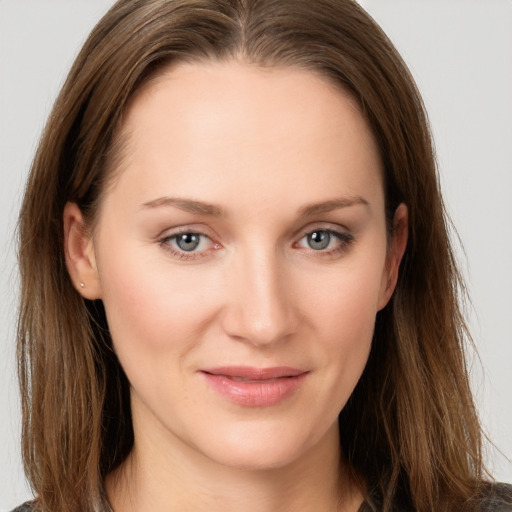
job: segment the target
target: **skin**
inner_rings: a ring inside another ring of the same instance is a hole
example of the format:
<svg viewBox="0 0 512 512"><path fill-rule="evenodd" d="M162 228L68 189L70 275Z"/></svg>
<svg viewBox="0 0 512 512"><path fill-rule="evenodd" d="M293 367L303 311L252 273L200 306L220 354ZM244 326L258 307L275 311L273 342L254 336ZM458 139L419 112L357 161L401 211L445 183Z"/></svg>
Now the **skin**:
<svg viewBox="0 0 512 512"><path fill-rule="evenodd" d="M393 237L388 241L385 219L382 167L375 141L354 100L313 73L297 69L262 69L239 62L201 63L176 65L139 91L125 114L123 132L129 142L111 187L105 191L96 225L88 230L76 205L69 202L64 213L67 264L78 291L87 299L103 299L117 355L130 381L135 445L127 461L107 481L108 494L115 511L184 510L308 511L357 510L363 497L349 482L339 448L337 417L357 383L367 361L377 312L389 302L407 240L407 210L402 204L395 213ZM279 403L261 408L232 403L210 386L200 369L233 365L261 368L290 366L307 372L299 388ZM202 233L199 246L192 252L180 251L175 232ZM326 249L311 245L309 232L331 237ZM209 210L182 200L215 205Z"/></svg>

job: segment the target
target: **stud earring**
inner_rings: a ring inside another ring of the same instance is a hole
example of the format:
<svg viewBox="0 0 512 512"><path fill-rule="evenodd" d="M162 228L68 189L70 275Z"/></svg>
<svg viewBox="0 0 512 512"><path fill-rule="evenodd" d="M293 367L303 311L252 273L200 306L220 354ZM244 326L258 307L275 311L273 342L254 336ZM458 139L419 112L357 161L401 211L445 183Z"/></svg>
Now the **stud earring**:
<svg viewBox="0 0 512 512"><path fill-rule="evenodd" d="M82 282L80 282L80 286L81 288L85 288L85 284Z"/></svg>

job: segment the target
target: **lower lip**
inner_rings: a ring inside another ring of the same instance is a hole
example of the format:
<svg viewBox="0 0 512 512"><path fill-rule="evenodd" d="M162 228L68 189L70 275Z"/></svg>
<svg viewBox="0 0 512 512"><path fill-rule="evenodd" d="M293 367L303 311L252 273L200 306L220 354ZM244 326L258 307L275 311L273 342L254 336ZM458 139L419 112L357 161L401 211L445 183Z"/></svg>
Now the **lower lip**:
<svg viewBox="0 0 512 512"><path fill-rule="evenodd" d="M230 401L238 405L249 407L266 407L279 404L294 393L301 385L307 373L303 373L297 376L283 377L272 379L244 381L236 380L223 375L216 375L202 372L208 383L212 388Z"/></svg>

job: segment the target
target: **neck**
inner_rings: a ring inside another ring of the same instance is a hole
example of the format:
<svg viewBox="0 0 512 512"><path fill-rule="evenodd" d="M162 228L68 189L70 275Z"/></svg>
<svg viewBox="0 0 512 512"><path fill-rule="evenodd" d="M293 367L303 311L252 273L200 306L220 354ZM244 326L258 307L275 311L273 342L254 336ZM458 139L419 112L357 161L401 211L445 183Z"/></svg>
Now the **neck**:
<svg viewBox="0 0 512 512"><path fill-rule="evenodd" d="M190 510L207 510L213 512L229 512L243 510L247 512L335 512L357 512L363 497L349 478L347 469L340 454L339 438L337 425L333 425L320 442L298 459L279 467L261 469L233 467L219 464L179 440L159 436L138 434L136 427L134 448L126 460L106 481L107 493L114 512L135 512Z"/></svg>

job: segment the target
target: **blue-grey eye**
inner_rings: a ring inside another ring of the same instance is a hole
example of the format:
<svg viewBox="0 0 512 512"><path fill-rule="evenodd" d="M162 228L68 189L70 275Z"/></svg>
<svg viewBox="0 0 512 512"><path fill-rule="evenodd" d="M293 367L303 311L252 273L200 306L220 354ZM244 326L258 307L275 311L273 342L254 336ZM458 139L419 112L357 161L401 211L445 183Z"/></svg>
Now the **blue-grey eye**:
<svg viewBox="0 0 512 512"><path fill-rule="evenodd" d="M201 241L201 235L196 233L183 233L175 236L175 241L176 245L183 251L189 252L197 249Z"/></svg>
<svg viewBox="0 0 512 512"><path fill-rule="evenodd" d="M309 247L314 250L323 250L330 246L332 236L330 232L323 230L319 230L308 234L307 237L307 242Z"/></svg>

